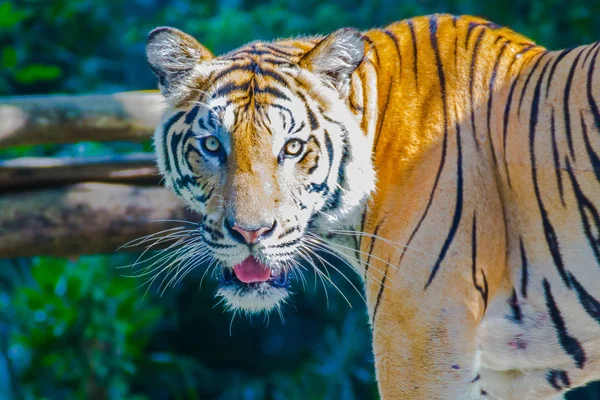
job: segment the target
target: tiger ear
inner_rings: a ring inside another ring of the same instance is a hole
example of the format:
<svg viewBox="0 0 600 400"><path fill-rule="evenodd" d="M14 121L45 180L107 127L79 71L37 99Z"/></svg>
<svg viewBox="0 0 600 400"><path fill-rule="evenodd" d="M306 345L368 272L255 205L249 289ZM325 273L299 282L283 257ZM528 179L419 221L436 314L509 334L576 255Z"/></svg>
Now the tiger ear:
<svg viewBox="0 0 600 400"><path fill-rule="evenodd" d="M357 30L353 28L342 28L330 34L306 54L302 58L299 63L300 67L304 68L318 75L325 81L334 85L342 97L345 97L349 82L352 74L363 60L365 53L364 46L364 40L361 33Z"/></svg>
<svg viewBox="0 0 600 400"><path fill-rule="evenodd" d="M160 27L151 31L148 36L146 46L146 57L150 67L159 80L159 88L165 97L176 104L189 94L188 82L193 75L194 68L214 57L210 51L203 46L193 37L177 29L169 27Z"/></svg>

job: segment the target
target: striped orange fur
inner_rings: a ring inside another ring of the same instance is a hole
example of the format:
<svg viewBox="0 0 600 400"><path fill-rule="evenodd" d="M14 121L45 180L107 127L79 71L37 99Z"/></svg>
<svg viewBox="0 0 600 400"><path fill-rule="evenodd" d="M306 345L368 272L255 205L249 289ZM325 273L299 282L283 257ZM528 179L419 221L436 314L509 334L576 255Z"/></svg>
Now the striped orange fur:
<svg viewBox="0 0 600 400"><path fill-rule="evenodd" d="M219 293L231 308L253 312L278 307L287 297L287 274L295 271L299 262L318 270L328 267L318 252L340 255L364 278L379 390L383 399L552 399L600 377L600 124L599 43L551 52L507 28L470 16L437 15L414 18L362 33L347 28L327 36L252 43L217 58L185 33L164 27L150 34L147 56L170 106L155 134L159 165L168 185L204 217L198 240L223 271L224 283ZM270 280L242 283L241 266L272 269ZM256 243L245 243L236 232L262 232Z"/></svg>

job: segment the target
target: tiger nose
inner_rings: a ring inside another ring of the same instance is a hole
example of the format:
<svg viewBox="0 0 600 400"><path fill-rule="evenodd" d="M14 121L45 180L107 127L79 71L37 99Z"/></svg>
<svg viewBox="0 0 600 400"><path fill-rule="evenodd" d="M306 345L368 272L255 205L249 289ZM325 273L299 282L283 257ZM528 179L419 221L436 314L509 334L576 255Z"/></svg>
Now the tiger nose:
<svg viewBox="0 0 600 400"><path fill-rule="evenodd" d="M254 244L260 239L264 238L270 235L273 231L276 225L276 222L274 222L269 226L262 226L257 229L250 229L246 227L243 227L238 224L234 222L232 224L229 220L225 220L228 229L237 240L241 242L243 241L247 244Z"/></svg>

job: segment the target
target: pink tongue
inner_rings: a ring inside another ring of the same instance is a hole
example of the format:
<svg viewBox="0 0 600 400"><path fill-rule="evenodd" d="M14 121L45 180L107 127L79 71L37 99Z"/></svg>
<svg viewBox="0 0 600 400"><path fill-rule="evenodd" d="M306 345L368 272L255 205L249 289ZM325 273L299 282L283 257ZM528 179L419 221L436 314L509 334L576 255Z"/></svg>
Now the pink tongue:
<svg viewBox="0 0 600 400"><path fill-rule="evenodd" d="M263 265L258 262L253 256L249 256L243 261L241 263L234 266L234 270L236 275L239 280L245 283L258 282L263 282L268 280L270 276L270 269Z"/></svg>

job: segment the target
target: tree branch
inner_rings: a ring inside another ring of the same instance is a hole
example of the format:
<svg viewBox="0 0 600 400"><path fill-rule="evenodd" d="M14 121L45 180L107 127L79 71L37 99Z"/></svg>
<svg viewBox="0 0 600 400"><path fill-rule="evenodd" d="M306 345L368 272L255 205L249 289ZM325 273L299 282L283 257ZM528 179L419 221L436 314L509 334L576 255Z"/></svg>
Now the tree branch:
<svg viewBox="0 0 600 400"><path fill-rule="evenodd" d="M83 183L66 187L2 195L0 199L0 257L5 258L40 255L65 256L84 254L111 253L124 244L140 237L186 224L183 222L168 222L164 220L183 220L193 222L199 222L199 216L183 209L180 202L170 190L164 188L93 183ZM128 250L140 250L140 247ZM152 222L160 220L164 222Z"/></svg>
<svg viewBox="0 0 600 400"><path fill-rule="evenodd" d="M18 158L0 162L0 189L22 190L26 188L55 185L62 185L80 182L133 183L142 184L158 184L161 179L155 164L155 156L150 153L138 153L136 154L101 156L97 157L27 158Z"/></svg>
<svg viewBox="0 0 600 400"><path fill-rule="evenodd" d="M158 124L165 105L161 93L152 91L141 91L101 95L55 96L30 96L1 98L0 104L0 148L13 146L49 143L71 143L83 141L109 141L122 140L139 141L150 138L154 129Z"/></svg>

